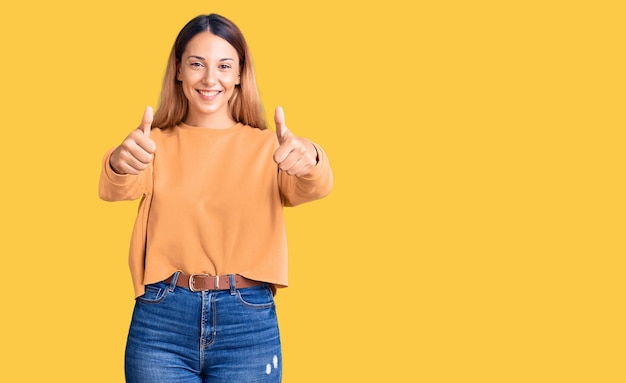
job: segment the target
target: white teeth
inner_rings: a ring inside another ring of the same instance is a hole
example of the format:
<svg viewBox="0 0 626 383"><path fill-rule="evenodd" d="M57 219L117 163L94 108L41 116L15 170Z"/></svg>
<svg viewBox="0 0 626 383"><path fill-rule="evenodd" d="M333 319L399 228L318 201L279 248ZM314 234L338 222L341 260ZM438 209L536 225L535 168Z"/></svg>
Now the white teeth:
<svg viewBox="0 0 626 383"><path fill-rule="evenodd" d="M198 91L204 96L211 97L216 95L220 92L218 91Z"/></svg>

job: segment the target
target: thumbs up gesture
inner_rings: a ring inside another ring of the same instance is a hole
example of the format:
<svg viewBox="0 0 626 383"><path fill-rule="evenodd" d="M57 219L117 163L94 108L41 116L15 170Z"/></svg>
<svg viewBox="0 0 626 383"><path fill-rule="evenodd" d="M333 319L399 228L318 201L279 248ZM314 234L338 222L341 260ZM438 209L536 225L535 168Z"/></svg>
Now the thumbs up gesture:
<svg viewBox="0 0 626 383"><path fill-rule="evenodd" d="M150 137L151 126L153 119L153 112L152 108L148 106L145 110L140 126L131 132L117 148L112 153L110 157L110 164L112 169L119 174L130 174L137 175L146 169L153 158L153 154L156 148L156 144Z"/></svg>
<svg viewBox="0 0 626 383"><path fill-rule="evenodd" d="M310 173L317 163L317 151L313 144L308 140L294 135L286 126L283 109L280 106L275 109L275 117L276 133L280 147L275 152L273 158L278 165L279 169L284 170L288 175L304 176Z"/></svg>

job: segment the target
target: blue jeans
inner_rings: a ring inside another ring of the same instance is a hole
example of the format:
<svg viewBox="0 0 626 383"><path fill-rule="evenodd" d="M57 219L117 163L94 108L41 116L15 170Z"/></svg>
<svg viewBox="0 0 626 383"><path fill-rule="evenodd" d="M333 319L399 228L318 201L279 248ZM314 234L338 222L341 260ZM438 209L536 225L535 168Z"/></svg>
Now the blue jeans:
<svg viewBox="0 0 626 383"><path fill-rule="evenodd" d="M256 382L277 383L282 381L282 361L281 346L274 299L271 289L265 284L248 288L219 291L207 291L195 292L176 286L177 273L170 283L162 282L146 286L145 294L137 298L128 335L125 358L126 383L251 383Z"/></svg>

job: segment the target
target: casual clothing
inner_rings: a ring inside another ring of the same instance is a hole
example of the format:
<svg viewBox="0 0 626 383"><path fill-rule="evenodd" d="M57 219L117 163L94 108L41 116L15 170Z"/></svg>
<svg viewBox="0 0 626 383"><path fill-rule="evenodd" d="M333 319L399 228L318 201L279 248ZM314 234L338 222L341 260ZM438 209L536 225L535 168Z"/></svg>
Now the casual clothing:
<svg viewBox="0 0 626 383"><path fill-rule="evenodd" d="M113 148L104 155L99 188L100 198L109 201L141 199L130 245L129 264L136 298L144 294L146 286L162 281L179 271L191 274L205 273L212 275L237 274L278 287L287 287L287 246L282 206L293 206L321 198L329 193L333 182L333 175L325 153L322 148L314 144L318 154L318 162L311 174L304 177L289 176L278 168L272 157L279 144L272 130L262 130L239 124L227 129L212 129L193 127L182 123L172 128L163 130L156 128L151 131L151 138L156 144L154 159L147 170L138 175L118 175L111 169L109 161Z"/></svg>
<svg viewBox="0 0 626 383"><path fill-rule="evenodd" d="M125 374L128 383L255 382L279 383L282 376L281 346L274 299L275 288L287 286L287 250L283 208L322 198L332 188L333 176L324 151L315 144L319 161L307 177L290 176L279 170L272 157L279 144L274 132L237 124L221 131L180 124L170 129L153 129L150 136L157 146L153 160L147 170L138 175L118 175L110 168L111 149L104 157L99 190L101 198L108 201L141 199L131 239L129 262L136 298L125 354ZM196 290L195 277L179 280L180 274L208 274L222 278L203 278L215 281L215 287L228 286L226 290ZM234 282L243 280L251 282L238 285Z"/></svg>
<svg viewBox="0 0 626 383"><path fill-rule="evenodd" d="M282 362L281 347L273 295L267 284L236 290L194 292L176 286L177 272L170 283L160 282L146 286L145 294L137 299L126 347L125 370L127 383L193 383L209 382L216 383L239 382L256 382L279 383L282 377Z"/></svg>

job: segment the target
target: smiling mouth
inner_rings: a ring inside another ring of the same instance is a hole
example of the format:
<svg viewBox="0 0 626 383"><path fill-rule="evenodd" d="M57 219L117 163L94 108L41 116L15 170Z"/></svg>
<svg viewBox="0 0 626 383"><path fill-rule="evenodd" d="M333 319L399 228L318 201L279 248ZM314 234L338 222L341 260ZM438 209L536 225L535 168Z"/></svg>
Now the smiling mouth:
<svg viewBox="0 0 626 383"><path fill-rule="evenodd" d="M213 97L219 94L221 92L219 91L214 90L210 91L206 91L198 90L198 91L202 96L209 97Z"/></svg>

